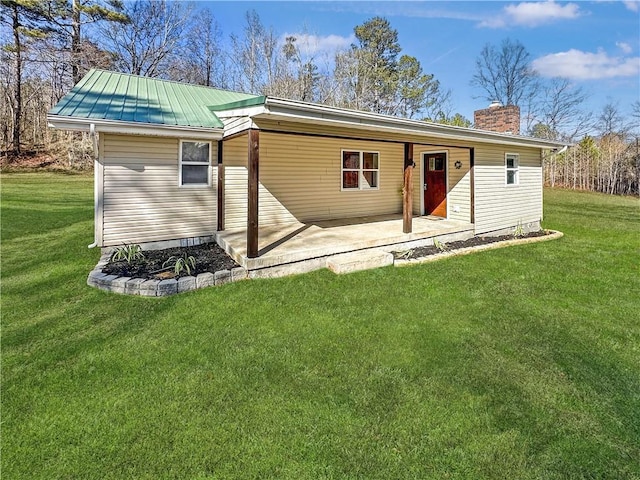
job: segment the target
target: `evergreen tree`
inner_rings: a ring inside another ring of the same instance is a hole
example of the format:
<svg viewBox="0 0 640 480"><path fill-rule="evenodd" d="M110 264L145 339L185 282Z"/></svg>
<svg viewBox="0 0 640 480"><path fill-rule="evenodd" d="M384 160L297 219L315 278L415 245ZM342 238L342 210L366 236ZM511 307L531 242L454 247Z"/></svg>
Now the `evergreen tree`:
<svg viewBox="0 0 640 480"><path fill-rule="evenodd" d="M90 66L83 65L83 35L82 30L85 25L98 22L110 22L125 23L129 21L127 15L123 13L124 6L121 0L46 0L47 16L64 46L69 51L73 83L78 82Z"/></svg>
<svg viewBox="0 0 640 480"><path fill-rule="evenodd" d="M22 109L23 104L22 95L23 68L25 59L24 55L32 41L46 35L47 31L44 14L43 2L36 0L0 0L1 21L11 27L13 42L2 46L4 51L10 54L13 58L13 81L14 85L12 103L12 148L14 155L19 155L21 151Z"/></svg>
<svg viewBox="0 0 640 480"><path fill-rule="evenodd" d="M424 73L419 61L415 57L407 55L399 56L401 52L397 31L391 27L389 21L381 17L375 17L354 28L357 44L352 45L350 50L337 55L334 76L338 94L335 102L342 106L379 113L412 117L421 112L438 107L446 96L441 92L439 83L432 75Z"/></svg>

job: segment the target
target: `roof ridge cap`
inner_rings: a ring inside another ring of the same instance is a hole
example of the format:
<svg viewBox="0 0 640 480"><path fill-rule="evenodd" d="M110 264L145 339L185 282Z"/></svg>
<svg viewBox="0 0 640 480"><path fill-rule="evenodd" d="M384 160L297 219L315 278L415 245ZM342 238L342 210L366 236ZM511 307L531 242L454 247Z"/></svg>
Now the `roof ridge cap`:
<svg viewBox="0 0 640 480"><path fill-rule="evenodd" d="M106 73L116 75L131 77L135 77L148 80L165 83L169 83L208 90L214 90L224 92L232 93L254 97L259 97L263 95L254 94L237 91L197 84L181 81L160 78L158 77L152 77L130 73L116 71L97 68L91 68L87 74L93 72L93 71Z"/></svg>

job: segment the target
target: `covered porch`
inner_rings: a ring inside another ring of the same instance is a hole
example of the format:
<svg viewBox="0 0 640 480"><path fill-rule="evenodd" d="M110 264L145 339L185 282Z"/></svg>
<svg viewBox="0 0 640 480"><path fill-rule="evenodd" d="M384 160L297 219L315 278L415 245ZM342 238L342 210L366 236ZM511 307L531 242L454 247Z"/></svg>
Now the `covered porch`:
<svg viewBox="0 0 640 480"><path fill-rule="evenodd" d="M443 242L467 239L474 235L474 224L432 216L417 216L412 219L413 227L411 233L403 233L403 214L386 215L360 217L304 223L293 223L281 226L267 226L259 228L258 243L258 257L250 258L247 254L247 229L239 229L216 232L216 240L238 263L249 271L264 271L267 277L269 270L291 273L301 273L325 267L326 259L332 256L349 252L372 250L380 250L391 251L432 244L435 237Z"/></svg>

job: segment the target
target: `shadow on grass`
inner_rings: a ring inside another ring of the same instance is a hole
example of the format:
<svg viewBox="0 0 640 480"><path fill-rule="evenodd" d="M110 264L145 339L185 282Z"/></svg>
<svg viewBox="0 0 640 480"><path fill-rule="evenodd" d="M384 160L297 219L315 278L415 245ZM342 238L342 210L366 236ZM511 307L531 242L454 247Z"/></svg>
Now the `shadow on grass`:
<svg viewBox="0 0 640 480"><path fill-rule="evenodd" d="M85 208L66 208L62 210L55 211L51 209L40 209L27 206L23 207L3 207L2 212L2 229L1 238L3 242L35 235L43 236L57 229L63 229L74 223L93 220L93 212L89 211Z"/></svg>

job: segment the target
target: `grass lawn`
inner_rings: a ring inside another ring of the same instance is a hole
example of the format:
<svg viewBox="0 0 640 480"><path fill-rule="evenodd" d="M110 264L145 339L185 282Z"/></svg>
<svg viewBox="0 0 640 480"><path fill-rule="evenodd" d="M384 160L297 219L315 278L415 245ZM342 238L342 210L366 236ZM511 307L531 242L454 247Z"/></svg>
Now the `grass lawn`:
<svg viewBox="0 0 640 480"><path fill-rule="evenodd" d="M338 277L326 270L283 279L246 281L161 299L121 296L86 287L86 278L100 254L85 247L92 242L92 178L54 174L2 174L2 393L2 477L7 479L146 478L150 479L321 478L494 478L499 479L640 478L640 202L636 199L555 190L545 191L545 226L565 232L561 240L507 248L406 268L391 267Z"/></svg>

